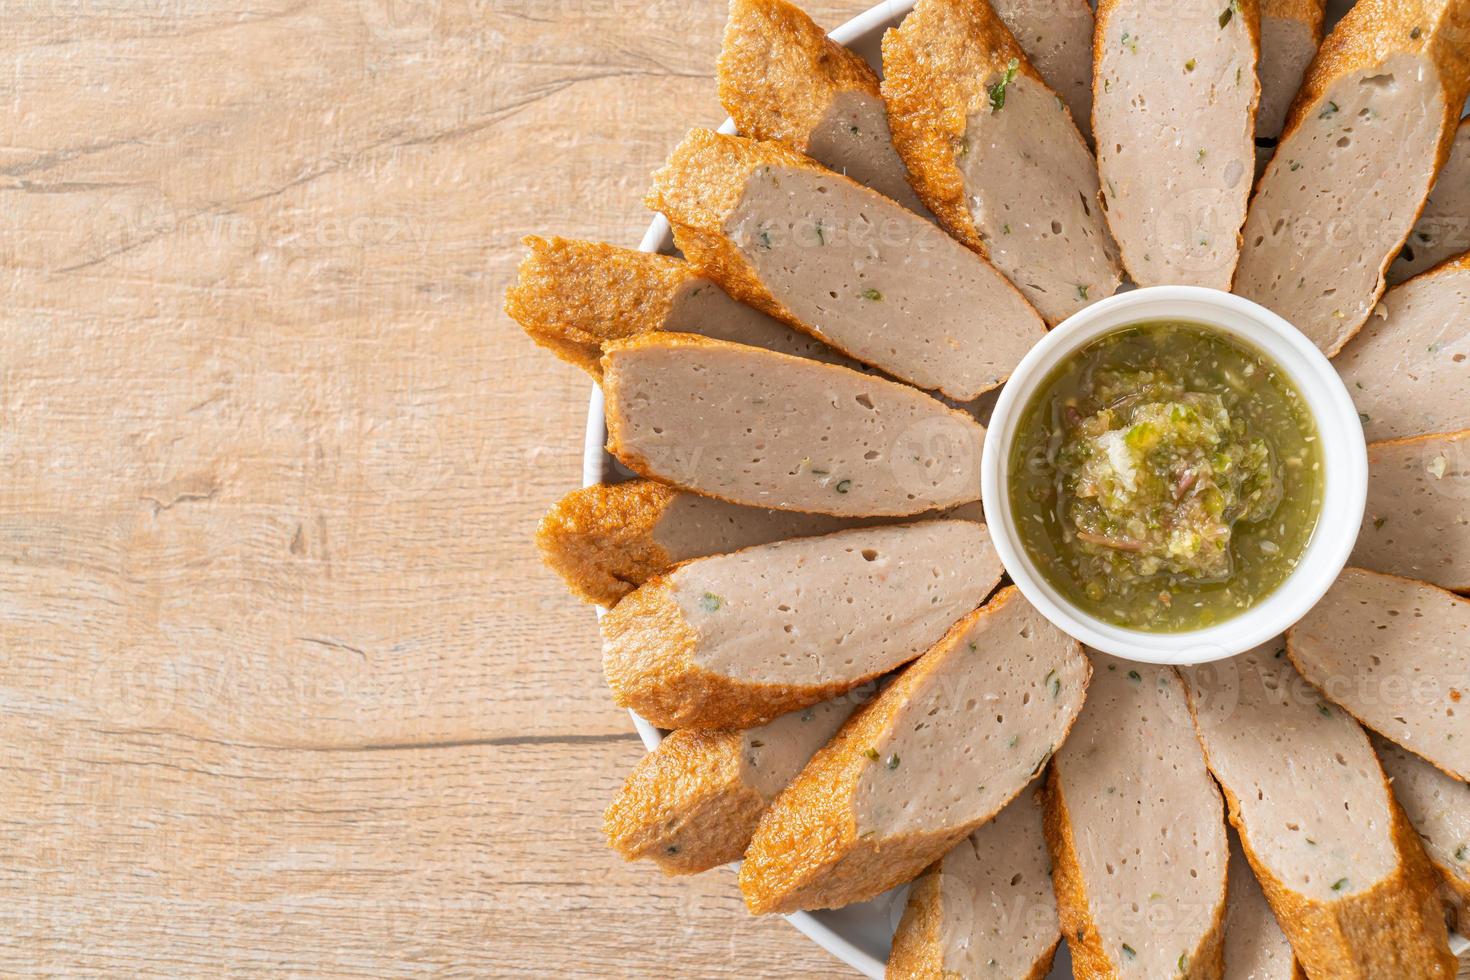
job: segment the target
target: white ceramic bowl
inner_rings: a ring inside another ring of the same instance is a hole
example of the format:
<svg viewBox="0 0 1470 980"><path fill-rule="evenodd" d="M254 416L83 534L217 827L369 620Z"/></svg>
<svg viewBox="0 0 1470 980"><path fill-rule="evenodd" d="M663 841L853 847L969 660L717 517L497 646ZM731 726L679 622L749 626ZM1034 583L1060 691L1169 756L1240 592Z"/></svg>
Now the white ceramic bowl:
<svg viewBox="0 0 1470 980"><path fill-rule="evenodd" d="M1130 660L1169 664L1197 664L1230 657L1279 636L1314 606L1343 569L1358 533L1366 501L1367 463L1365 440L1355 406L1335 369L1311 341L1276 314L1246 299L1211 289L1183 286L1161 286L1122 293L1087 307L1056 327L1023 358L1003 390L989 424L981 466L982 498L992 540L1009 574L1026 598L1056 626L1089 646ZM1180 633L1151 633L1114 626L1079 608L1041 575L1020 540L1008 493L1012 446L1018 424L1037 388L1062 364L1088 344L1127 325L1160 320L1186 321L1210 327L1266 354L1298 388L1315 420L1325 473L1322 509L1315 531L1295 571L1267 598L1232 618L1208 628Z"/></svg>

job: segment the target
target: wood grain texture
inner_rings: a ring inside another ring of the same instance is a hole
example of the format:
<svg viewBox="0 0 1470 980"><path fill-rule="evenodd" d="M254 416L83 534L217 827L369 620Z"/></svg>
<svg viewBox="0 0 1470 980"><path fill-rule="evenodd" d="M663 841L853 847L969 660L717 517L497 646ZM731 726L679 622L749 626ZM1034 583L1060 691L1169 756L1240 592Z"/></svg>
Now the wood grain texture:
<svg viewBox="0 0 1470 980"><path fill-rule="evenodd" d="M728 871L671 882L649 867L626 865L601 843L601 811L642 749L602 682L594 618L540 565L530 541L536 518L578 480L587 377L534 347L500 311L526 233L557 233L635 245L649 217L640 203L649 176L689 126L720 121L713 74L725 4L663 0L17 0L0 34L0 628L0 975L659 976L842 974L841 966L782 922L749 919ZM859 2L812 3L823 23L839 23Z"/></svg>
<svg viewBox="0 0 1470 980"><path fill-rule="evenodd" d="M639 203L650 174L690 126L720 121L713 74L725 4L713 0L13 0L0 30L0 730L0 975L95 976L847 976L847 971L782 922L749 919L727 871L676 881L620 860L601 844L601 810L642 749L602 681L594 619L538 562L530 538L537 517L578 480L587 378L535 348L499 310L528 232L636 243L649 217ZM857 12L864 0L813 0L804 6L828 27Z"/></svg>

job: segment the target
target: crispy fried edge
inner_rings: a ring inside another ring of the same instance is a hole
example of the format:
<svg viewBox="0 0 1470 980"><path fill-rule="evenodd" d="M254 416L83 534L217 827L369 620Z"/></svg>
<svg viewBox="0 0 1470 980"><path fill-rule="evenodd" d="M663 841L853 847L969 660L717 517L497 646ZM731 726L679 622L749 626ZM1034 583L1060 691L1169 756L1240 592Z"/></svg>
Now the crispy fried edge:
<svg viewBox="0 0 1470 980"><path fill-rule="evenodd" d="M1296 21L1305 24L1310 30L1314 43L1319 45L1323 37L1326 8L1326 0L1260 0L1261 18L1270 17L1275 19Z"/></svg>
<svg viewBox="0 0 1470 980"><path fill-rule="evenodd" d="M622 341L609 342L602 361L608 438L606 449L628 468L641 476L670 484L697 494L741 505L758 507L771 505L752 501L735 499L681 483L670 474L660 472L656 464L628 445L624 420L617 412L622 380L616 364L619 354L647 347L722 348L758 353L754 356L785 359L782 363L801 365L805 369L840 371L863 383L881 386L892 385L906 392L926 396L935 402L936 418L948 412L963 426L979 428L979 441L983 442L985 429L973 415L946 405L921 389L836 365L759 348L752 348L698 335L660 331ZM964 506L973 500L927 503L918 511L871 513L833 512L809 512L844 518L915 517L929 510Z"/></svg>
<svg viewBox="0 0 1470 980"><path fill-rule="evenodd" d="M1337 705L1355 719L1361 726L1375 732L1387 740L1424 759L1455 779L1466 781L1466 774L1456 773L1440 762L1425 755L1411 747L1402 745L1391 735L1378 729L1356 714L1352 706L1340 703L1328 696L1318 683L1303 669L1298 653L1295 637L1301 622L1287 629L1286 644L1287 657L1296 671L1327 700ZM1355 573L1381 579L1392 579L1442 594L1460 604L1470 605L1470 599L1435 585L1405 576L1379 572L1355 567L1347 567L1338 578L1339 583L1347 573ZM1317 605L1325 609L1326 596Z"/></svg>
<svg viewBox="0 0 1470 980"><path fill-rule="evenodd" d="M1470 251L1460 255L1451 257L1409 279L1395 285L1392 289L1397 289L1416 281L1438 275L1457 272L1470 271Z"/></svg>
<svg viewBox="0 0 1470 980"><path fill-rule="evenodd" d="M698 635L684 618L668 575L658 575L623 598L601 621L605 675L618 706L630 708L655 725L666 728L744 729L764 724L784 713L831 698L879 674L819 685L755 683L728 678L699 667L694 656Z"/></svg>
<svg viewBox="0 0 1470 980"><path fill-rule="evenodd" d="M970 115L987 105L990 95L984 81L1007 69L1014 58L1018 73L1066 104L1030 61L1003 20L985 0L922 0L898 28L887 31L883 40L884 70L883 92L889 107L893 143L908 170L917 195L953 236L989 262L987 246L966 203L967 196L959 162ZM1096 170L1095 159L1086 139L1068 112L1077 139ZM1064 318L1062 312L1043 317L1050 327ZM1109 256L1115 278L1121 278L1121 265ZM1105 215L1100 226L1105 238L1110 234Z"/></svg>
<svg viewBox="0 0 1470 980"><path fill-rule="evenodd" d="M1391 837L1400 863L1393 873L1368 891L1326 904L1302 897L1276 878L1256 853L1240 812L1238 798L1227 783L1217 777L1217 784L1226 801L1230 823L1237 831L1243 850L1275 916L1291 944L1300 969L1319 976L1397 976L1400 964L1353 956L1352 946L1384 921L1395 924L1384 947L1391 951L1427 941L1424 957L1440 953L1441 978L1454 978L1459 963L1449 951L1448 937L1436 889L1437 879L1418 839L1391 790L1379 764L1382 787L1392 815ZM1215 773L1206 739L1199 726L1194 694L1188 683L1184 684L1187 702L1200 745L1211 773ZM1358 731L1376 764L1377 758L1365 732Z"/></svg>
<svg viewBox="0 0 1470 980"><path fill-rule="evenodd" d="M604 830L610 846L628 860L651 859L668 875L695 874L740 858L767 803L760 793L743 781L741 769L742 732L682 730L674 731L639 761L604 814Z"/></svg>
<svg viewBox="0 0 1470 980"><path fill-rule="evenodd" d="M1464 927L1470 926L1470 918L1466 914L1470 907L1470 882L1462 879L1455 868L1441 864L1425 848L1425 855L1436 874L1440 886L1439 893L1444 910L1448 920L1456 931L1462 931ZM1397 794L1392 790L1396 780L1388 775L1388 770L1385 766L1384 772L1395 798ZM1420 758L1407 750L1394 745L1395 749L1415 758ZM1382 766L1382 755L1375 743L1372 747Z"/></svg>
<svg viewBox="0 0 1470 980"><path fill-rule="evenodd" d="M962 639L980 620L998 613L1019 594L1012 586L954 624L942 639L908 668L876 699L857 712L775 801L762 818L740 869L740 888L752 914L784 913L806 908L839 907L868 899L917 875L977 827L989 820L1026 787L1026 779L987 816L958 828L882 839L858 837L853 806L861 775L870 761L864 753L899 719L914 691L931 675L943 669ZM1059 744L1064 741L1076 717L1075 713L1060 733ZM1091 668L1084 658L1085 680L1090 680ZM1082 658L1080 645L1072 643L1073 654Z"/></svg>
<svg viewBox="0 0 1470 980"><path fill-rule="evenodd" d="M654 575L667 569L674 560L654 539L654 532L662 515L679 491L651 480L634 480L618 484L599 484L574 490L559 500L541 520L534 537L544 563L560 576L571 591L583 601L610 606Z"/></svg>
<svg viewBox="0 0 1470 980"><path fill-rule="evenodd" d="M1263 39L1266 19L1294 22L1307 27L1308 37L1314 54L1323 41L1326 10L1326 0L1259 0ZM1263 86L1258 95L1257 137L1269 135L1260 131L1259 109L1266 95ZM1266 55L1265 42L1261 40L1258 61L1258 73ZM1291 93L1291 100L1295 100L1295 93ZM1275 136L1279 143L1280 133Z"/></svg>
<svg viewBox="0 0 1470 980"><path fill-rule="evenodd" d="M1116 977L1116 973L1092 924L1087 896L1065 799L1065 793L1054 765L1049 771L1043 795L1044 806L1043 817L1044 830L1053 864L1053 883L1062 933L1067 939L1073 962L1074 976L1080 980Z"/></svg>
<svg viewBox="0 0 1470 980"><path fill-rule="evenodd" d="M1409 976L1402 972L1407 966L1432 967L1436 959L1440 970L1416 975L1454 978L1459 964L1450 951L1442 907L1436 891L1437 879L1416 835L1384 781L1393 823L1391 834L1400 864L1392 875L1366 892L1326 904L1303 898L1273 876L1258 857L1243 826L1236 822L1237 801L1228 788L1224 788L1242 847L1303 969L1320 976ZM1363 945L1385 923L1392 924L1386 935L1379 931L1379 944ZM1395 957L1396 951L1415 951L1406 962ZM1388 953L1387 960L1374 954Z"/></svg>
<svg viewBox="0 0 1470 980"><path fill-rule="evenodd" d="M912 884L904 910L894 935L885 973L886 980L940 980L943 976L941 881L943 857L926 869Z"/></svg>
<svg viewBox="0 0 1470 980"><path fill-rule="evenodd" d="M699 667L693 653L699 639L673 595L672 572L700 559L693 559L656 576L621 600L601 621L604 655L604 672L617 704L634 710L654 724L664 728L745 729L770 722L780 715L843 694L882 675L892 668L822 685L800 685L739 681ZM980 595L989 594L1005 573L997 558ZM819 536L836 538L863 533L861 527Z"/></svg>
<svg viewBox="0 0 1470 980"><path fill-rule="evenodd" d="M803 11L784 0L731 0L718 66L718 93L721 104L735 121L739 133L756 139L777 141L805 154L812 136L840 92L857 90L876 98L881 97L877 76L861 57L833 41Z"/></svg>
<svg viewBox="0 0 1470 980"><path fill-rule="evenodd" d="M1059 766L1053 762L1042 794L1044 831L1053 863L1053 881L1062 933L1067 938L1073 959L1074 973L1078 980L1110 980L1121 975L1110 960L1092 916ZM1228 907L1228 849L1224 878L1212 921L1188 959L1188 973L1183 975L1191 980L1212 980L1221 976L1223 969L1225 919ZM1176 676L1188 704L1188 685ZM1214 782L1207 771L1206 778Z"/></svg>
<svg viewBox="0 0 1470 980"><path fill-rule="evenodd" d="M622 248L594 241L528 236L521 241L529 248L518 270L517 282L505 293L504 309L538 345L600 379L600 360L604 343L662 329L679 289L698 275L686 262L673 257Z"/></svg>
<svg viewBox="0 0 1470 980"><path fill-rule="evenodd" d="M739 204L751 172L762 166L778 166L804 170L863 187L834 173L781 143L726 135L699 128L692 130L674 150L665 166L655 173L644 204L668 217L677 246L699 272L717 283L733 297L851 357L850 353L806 324L767 290L753 266L723 231L724 222ZM893 207L902 208L873 190L862 188Z"/></svg>
<svg viewBox="0 0 1470 980"><path fill-rule="evenodd" d="M1230 0L1244 22L1254 51L1256 68L1255 95L1248 110L1250 118L1245 135L1251 146L1247 158L1250 166L1254 166L1255 152L1253 139L1261 98L1259 80L1261 52L1261 0ZM1091 132L1097 137L1096 121L1098 94L1102 90L1103 56L1107 46L1106 33L1111 18L1118 8L1133 0L1098 0L1096 12L1093 51L1094 113ZM1255 187L1249 180L1241 181L1241 224L1235 231L1235 265L1229 274L1232 285L1243 253L1243 235ZM1114 233L1125 272L1136 281L1146 281L1147 277L1139 276L1129 263L1129 253L1120 238ZM1113 229L1110 207L1104 206L1104 214L1110 233ZM1100 179L1105 187L1108 179L1099 169Z"/></svg>
<svg viewBox="0 0 1470 980"><path fill-rule="evenodd" d="M1288 154L1281 152L1316 110L1317 103L1337 80L1358 71L1371 68L1394 54L1423 52L1436 67L1446 102L1435 159L1435 175L1443 168L1451 152L1463 107L1470 92L1470 0L1358 0L1322 43L1307 70L1300 89L1289 111L1276 152L1256 187L1261 188ZM1419 219L1434 184L1432 179L1399 241L1384 256L1378 270L1378 291L1372 298L1369 316L1341 333L1324 352L1333 357L1361 331L1387 286L1389 270ZM1411 37L1415 28L1421 32L1418 38Z"/></svg>
<svg viewBox="0 0 1470 980"><path fill-rule="evenodd" d="M1377 454L1383 450L1391 450L1409 446L1428 444L1437 440L1447 443L1457 441L1470 441L1470 429L1464 429L1453 432L1433 433L1370 442L1367 447L1369 463L1370 484ZM1458 584L1447 586L1416 579L1410 579L1428 586L1458 593L1470 591L1470 579Z"/></svg>
<svg viewBox="0 0 1470 980"><path fill-rule="evenodd" d="M1339 78L1376 65L1394 54L1424 52L1436 67L1445 93L1446 108L1436 170L1443 165L1470 88L1470 3L1465 0L1359 0L1325 39L1307 71L1284 128L1282 142L1290 138L1311 115L1316 103ZM1418 38L1411 37L1416 28L1421 32Z"/></svg>
<svg viewBox="0 0 1470 980"><path fill-rule="evenodd" d="M943 955L942 875L944 861L952 850L924 871L911 887L906 906L894 936L885 976L887 980L944 980ZM1062 935L1058 932L1048 947L1040 954L1022 980L1043 980L1049 973ZM967 839L961 839L956 848L964 845Z"/></svg>
<svg viewBox="0 0 1470 980"><path fill-rule="evenodd" d="M914 189L925 205L958 240L985 258L989 253L966 204L962 174L958 162L969 115L988 104L989 93L984 80L1016 59L1019 73L1047 86L1009 30L986 0L920 0L899 27L886 31L882 40L884 75L881 89L887 103L893 144L909 171Z"/></svg>
<svg viewBox="0 0 1470 980"><path fill-rule="evenodd" d="M674 150L665 166L655 173L644 204L668 217L677 246L699 273L715 282L730 296L856 360L863 359L808 324L770 294L738 246L725 235L724 223L740 202L751 173L759 167L780 167L807 171L834 182L845 183L859 195L869 195L880 216L885 209L901 220L925 221L885 195L823 167L782 144L715 133L706 129L693 129ZM1040 315L1006 277L979 256L1000 287L1010 291L1041 332L1046 328ZM984 391L940 391L961 402L978 397Z"/></svg>

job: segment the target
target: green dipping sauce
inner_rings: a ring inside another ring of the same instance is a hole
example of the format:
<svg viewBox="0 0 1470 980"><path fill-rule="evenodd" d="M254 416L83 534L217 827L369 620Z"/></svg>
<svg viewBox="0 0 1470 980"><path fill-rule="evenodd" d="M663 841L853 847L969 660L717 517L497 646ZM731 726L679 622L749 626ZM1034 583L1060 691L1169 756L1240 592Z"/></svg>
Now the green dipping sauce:
<svg viewBox="0 0 1470 980"><path fill-rule="evenodd" d="M1184 632L1226 621L1271 594L1291 574L1313 534L1322 504L1323 470L1315 423L1294 384L1263 354L1209 328L1185 322L1151 322L1128 327L1094 341L1053 372L1026 406L1012 447L1010 485L1012 509L1023 544L1042 575L1080 608L1115 625L1154 632Z"/></svg>

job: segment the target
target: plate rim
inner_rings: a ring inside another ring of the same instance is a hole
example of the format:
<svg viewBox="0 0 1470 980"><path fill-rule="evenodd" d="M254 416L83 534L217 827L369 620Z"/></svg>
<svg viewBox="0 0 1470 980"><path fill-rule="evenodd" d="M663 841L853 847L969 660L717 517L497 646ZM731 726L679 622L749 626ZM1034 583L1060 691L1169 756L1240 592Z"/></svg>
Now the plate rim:
<svg viewBox="0 0 1470 980"><path fill-rule="evenodd" d="M796 912L784 916L789 923L823 949L872 980L883 980L887 964L862 949L808 912ZM604 483L613 458L606 452L605 400L600 386L594 381L589 399L582 458L582 484L584 488ZM845 46L896 24L914 7L916 0L885 0L865 10L830 32L828 37ZM637 251L659 253L672 245L672 232L667 217L656 214L641 239ZM630 709L629 715L646 750L651 751L663 740L662 732ZM728 135L735 132L734 120L727 117L717 131ZM595 610L599 622L608 610L599 604Z"/></svg>
<svg viewBox="0 0 1470 980"><path fill-rule="evenodd" d="M866 952L809 912L797 912L783 916L789 923L824 950L872 980L884 980L886 963ZM582 488L606 483L613 459L606 451L605 401L601 387L594 380L589 399L582 454ZM845 46L897 23L914 8L916 0L882 0L828 33L828 37ZM672 232L667 217L656 213L637 247L637 251L659 253L672 245ZM662 732L630 709L628 713L646 750L651 751L663 741ZM1470 940L1451 931L1450 949L1459 959L1470 947ZM735 123L728 116L718 129L720 133L735 134ZM599 622L608 610L599 604L595 612Z"/></svg>

